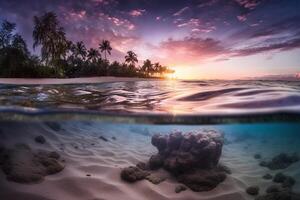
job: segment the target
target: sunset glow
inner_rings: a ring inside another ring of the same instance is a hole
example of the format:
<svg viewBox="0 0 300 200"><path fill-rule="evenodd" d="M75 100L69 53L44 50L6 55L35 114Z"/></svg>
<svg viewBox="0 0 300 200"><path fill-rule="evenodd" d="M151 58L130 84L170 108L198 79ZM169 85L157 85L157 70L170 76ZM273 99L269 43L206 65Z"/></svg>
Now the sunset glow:
<svg viewBox="0 0 300 200"><path fill-rule="evenodd" d="M179 1L175 3L169 0L165 1L154 0L150 1L106 0L96 0L78 1L74 0L41 2L36 0L23 1L13 0L11 1L0 1L1 20L6 19L21 25L18 30L28 43L28 47L32 47L33 15L39 15L46 11L55 11L66 30L67 37L74 41L83 41L88 48L96 48L101 40L105 39L110 41L113 49L110 59L122 62L127 51L132 50L138 55L140 65L147 59L170 67L177 72L169 77L183 79L230 79L272 75L284 75L288 74L296 76L300 68L300 13L300 1L296 0L283 1L277 0L273 1L261 0L198 0Z"/></svg>

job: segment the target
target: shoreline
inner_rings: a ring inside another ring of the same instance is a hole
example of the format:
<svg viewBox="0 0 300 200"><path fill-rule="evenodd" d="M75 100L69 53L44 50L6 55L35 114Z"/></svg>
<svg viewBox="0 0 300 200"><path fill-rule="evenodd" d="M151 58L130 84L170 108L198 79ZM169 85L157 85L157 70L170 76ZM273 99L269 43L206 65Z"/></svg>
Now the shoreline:
<svg viewBox="0 0 300 200"><path fill-rule="evenodd" d="M68 78L0 78L0 84L22 85L44 85L51 84L49 85L56 84L79 84L98 83L121 82L127 82L142 81L146 81L151 80L149 81L157 80L161 80L163 79L147 78L126 77L101 76L103 77L98 77Z"/></svg>

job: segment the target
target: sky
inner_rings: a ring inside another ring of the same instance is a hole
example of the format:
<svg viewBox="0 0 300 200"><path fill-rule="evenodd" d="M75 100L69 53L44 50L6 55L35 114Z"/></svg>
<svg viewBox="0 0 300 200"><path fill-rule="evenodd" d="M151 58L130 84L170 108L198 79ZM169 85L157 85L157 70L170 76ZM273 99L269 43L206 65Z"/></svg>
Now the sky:
<svg viewBox="0 0 300 200"><path fill-rule="evenodd" d="M30 48L32 44L33 16L38 16L48 11L52 11L56 13L70 40L75 41L83 41L88 48L97 48L100 41L104 39L110 40L113 50L110 60L123 61L127 51L132 50L137 53L140 64L147 58L155 62L159 62L176 70L174 77L185 79L233 79L271 75L284 75L288 74L295 75L300 73L300 0L167 0L36 0L0 0L0 19L6 19L17 24L17 31L25 38Z"/></svg>

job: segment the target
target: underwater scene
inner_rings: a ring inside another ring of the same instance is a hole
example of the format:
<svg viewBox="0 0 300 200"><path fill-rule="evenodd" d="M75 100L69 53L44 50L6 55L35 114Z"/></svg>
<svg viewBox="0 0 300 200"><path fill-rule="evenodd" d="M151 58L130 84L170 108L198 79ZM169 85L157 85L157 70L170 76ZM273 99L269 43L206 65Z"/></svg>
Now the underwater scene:
<svg viewBox="0 0 300 200"><path fill-rule="evenodd" d="M126 199L131 200L158 200L163 199L194 200L249 200L287 200L300 198L300 132L299 113L300 99L298 82L246 81L201 81L197 82L175 81L149 81L147 82L126 82L79 85L29 85L25 86L9 85L1 85L0 160L0 198L7 200L13 199L32 200L57 200L61 199L110 200Z"/></svg>

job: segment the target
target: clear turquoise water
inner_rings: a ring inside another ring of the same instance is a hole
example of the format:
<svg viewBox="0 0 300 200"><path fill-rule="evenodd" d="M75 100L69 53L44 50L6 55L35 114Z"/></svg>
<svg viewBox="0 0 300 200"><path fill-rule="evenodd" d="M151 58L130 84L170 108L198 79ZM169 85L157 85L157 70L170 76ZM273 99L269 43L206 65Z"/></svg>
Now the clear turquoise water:
<svg viewBox="0 0 300 200"><path fill-rule="evenodd" d="M272 180L264 180L261 176L267 173L274 175L278 172L282 172L294 178L296 182L293 188L294 193L300 193L300 162L295 163L285 169L277 170L271 170L258 164L262 161L268 161L278 154L283 153L291 154L296 152L300 155L300 82L252 81L146 81L140 82L106 83L104 84L28 86L0 85L0 144L12 145L18 143L34 144L33 138L38 134L43 135L48 139L52 148L71 160L78 155L83 159L98 160L94 165L107 165L120 168L135 164L140 161L146 161L157 151L151 144L151 136L156 133L168 134L177 129L185 133L198 130L216 130L225 134L226 141L220 161L233 170L229 180L218 189L226 192L234 199L254 199L245 193L245 187L252 185L259 185L263 195L265 189L272 184ZM0 198L2 186L12 197L23 192L23 186L17 192L9 189L12 185L4 181L2 174L0 184ZM54 194L42 195L32 186L31 191L42 198L54 199L58 197ZM101 134L110 140L106 144L97 139ZM46 120L59 125L59 129L46 125ZM237 185L238 191L229 189L232 184ZM259 159L253 158L255 154L259 154L263 157ZM189 192L185 198L194 199ZM116 156L117 160L112 160L111 156ZM72 196L69 191L65 191L67 195ZM104 146L110 145L111 151ZM185 199L183 194L179 199ZM116 137L116 142L111 138ZM80 149L74 149L75 145Z"/></svg>

